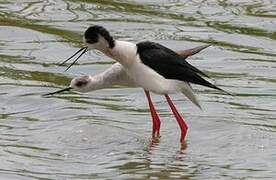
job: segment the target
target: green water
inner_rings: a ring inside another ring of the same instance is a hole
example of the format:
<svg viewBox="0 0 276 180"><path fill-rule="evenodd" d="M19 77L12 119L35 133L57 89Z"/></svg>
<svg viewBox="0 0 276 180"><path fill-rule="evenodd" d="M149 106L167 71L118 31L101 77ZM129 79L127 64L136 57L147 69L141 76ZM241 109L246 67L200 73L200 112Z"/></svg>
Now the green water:
<svg viewBox="0 0 276 180"><path fill-rule="evenodd" d="M276 0L218 0L178 1L156 0L152 1L72 0L0 0L0 175L0 179L159 179L276 179L276 35ZM180 94L171 96L189 125L187 141L187 149L181 151L179 141L180 134L178 126L163 97L154 94L153 99L160 113L162 122L160 142L154 145L150 144L151 128L151 119L142 89L114 88L82 94L73 92L49 98L42 98L41 94L57 90L69 84L72 77L87 74L96 74L109 67L114 61L92 52L82 57L79 63L64 73L65 67L56 66L68 57L82 45L82 34L87 27L97 24L104 26L118 39L135 42L150 40L163 44L175 50L181 50L207 44L213 45L187 61L207 73L215 84L238 95L232 97L198 86L194 86L204 110L199 110Z"/></svg>

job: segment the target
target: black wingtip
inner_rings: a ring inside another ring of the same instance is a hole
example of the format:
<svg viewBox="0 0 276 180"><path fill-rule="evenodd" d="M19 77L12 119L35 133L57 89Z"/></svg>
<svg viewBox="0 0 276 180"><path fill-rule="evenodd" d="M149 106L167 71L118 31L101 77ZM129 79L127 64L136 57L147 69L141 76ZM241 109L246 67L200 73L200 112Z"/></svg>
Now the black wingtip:
<svg viewBox="0 0 276 180"><path fill-rule="evenodd" d="M201 71L200 71L196 73L202 74L201 75L206 77L209 78L211 77L205 73Z"/></svg>
<svg viewBox="0 0 276 180"><path fill-rule="evenodd" d="M223 90L224 93L231 96L235 96L235 94L234 93Z"/></svg>
<svg viewBox="0 0 276 180"><path fill-rule="evenodd" d="M234 94L227 91L216 86L212 84L213 85L208 87L210 87L218 90L222 92L227 95L234 96Z"/></svg>
<svg viewBox="0 0 276 180"><path fill-rule="evenodd" d="M196 79L197 79L197 82L193 82L196 84L202 85L210 88L218 90L224 93L225 94L232 96L234 96L234 94L227 91L221 88L220 88L208 81L198 75Z"/></svg>

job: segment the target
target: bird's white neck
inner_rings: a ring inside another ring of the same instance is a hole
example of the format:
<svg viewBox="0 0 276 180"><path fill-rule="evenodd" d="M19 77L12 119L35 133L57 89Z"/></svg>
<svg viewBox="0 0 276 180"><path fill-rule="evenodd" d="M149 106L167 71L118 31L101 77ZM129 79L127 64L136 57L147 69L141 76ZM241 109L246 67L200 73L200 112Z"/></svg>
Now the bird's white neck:
<svg viewBox="0 0 276 180"><path fill-rule="evenodd" d="M90 79L89 83L83 92L95 91L96 90L107 88L109 88L113 86L113 82L109 80L105 73L102 73L92 76L89 77Z"/></svg>
<svg viewBox="0 0 276 180"><path fill-rule="evenodd" d="M136 44L129 42L124 41L120 41L116 40L115 43L115 47L107 49L108 50L102 53L104 53L111 58L115 60L124 66L128 67L132 64L133 64L135 57L137 54L137 49Z"/></svg>
<svg viewBox="0 0 276 180"><path fill-rule="evenodd" d="M119 64L114 64L109 68L102 72L98 74L93 76L89 76L89 80L87 86L87 87L80 89L77 91L86 92L102 89L106 88L110 88L114 86L115 85L120 85L120 81L125 79L126 78L122 68Z"/></svg>

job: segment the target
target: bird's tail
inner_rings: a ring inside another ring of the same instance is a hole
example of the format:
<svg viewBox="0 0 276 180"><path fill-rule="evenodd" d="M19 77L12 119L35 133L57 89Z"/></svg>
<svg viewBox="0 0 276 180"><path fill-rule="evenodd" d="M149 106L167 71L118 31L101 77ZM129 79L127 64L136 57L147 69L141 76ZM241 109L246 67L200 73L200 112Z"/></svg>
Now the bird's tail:
<svg viewBox="0 0 276 180"><path fill-rule="evenodd" d="M194 93L192 88L190 84L185 82L183 82L182 84L181 82L180 89L181 87L181 91L190 101L194 102L192 103L194 104L201 109L202 109L200 104L195 94Z"/></svg>

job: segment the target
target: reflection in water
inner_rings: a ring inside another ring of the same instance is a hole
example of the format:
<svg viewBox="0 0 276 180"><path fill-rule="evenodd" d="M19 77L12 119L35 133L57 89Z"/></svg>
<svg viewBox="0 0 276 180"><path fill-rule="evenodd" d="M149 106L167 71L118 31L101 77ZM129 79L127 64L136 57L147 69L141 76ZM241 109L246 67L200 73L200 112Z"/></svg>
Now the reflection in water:
<svg viewBox="0 0 276 180"><path fill-rule="evenodd" d="M131 178L144 179L259 179L267 178L272 180L276 175L275 130L276 104L275 87L276 3L270 0L242 1L233 0L223 1L169 1L165 0L143 1L116 1L104 0L100 1L68 0L48 1L1 1L0 10L0 135L1 179L127 179ZM99 54L88 53L79 64L64 73L64 67L59 67L58 63L82 45L82 35L87 26L99 24L109 29L119 39L135 42L146 40L152 40L177 50L208 44L213 45L205 51L187 60L208 74L216 85L236 93L234 97L225 96L214 91L194 85L204 110L200 111L179 94L172 97L189 125L188 141L186 146L180 147L178 140L180 131L162 96L153 96L162 120L161 138L152 140L148 138L151 132L151 118L144 100L139 97L143 95L142 89L113 88L85 94L69 93L50 98L42 98L41 94L67 86L72 78L78 75L96 74L109 67L113 61Z"/></svg>

